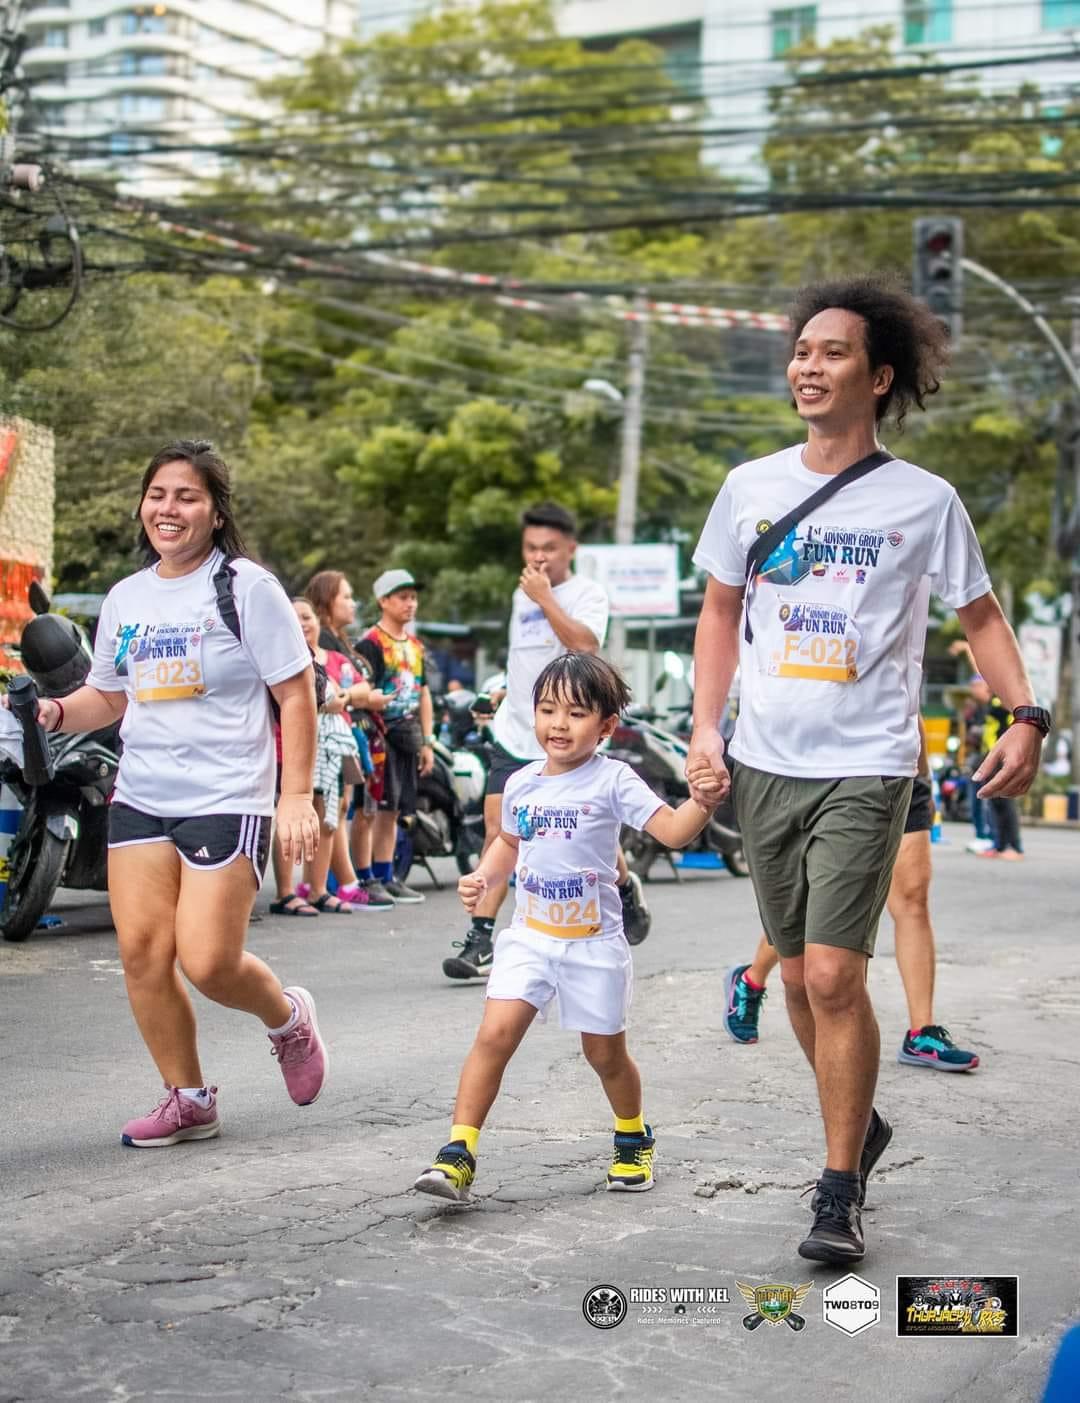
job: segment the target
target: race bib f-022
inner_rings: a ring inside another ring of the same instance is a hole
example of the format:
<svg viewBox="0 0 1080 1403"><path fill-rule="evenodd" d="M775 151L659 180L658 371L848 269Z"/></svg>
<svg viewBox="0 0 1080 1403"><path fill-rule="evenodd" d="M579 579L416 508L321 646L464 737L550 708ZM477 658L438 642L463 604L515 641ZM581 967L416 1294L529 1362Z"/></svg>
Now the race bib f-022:
<svg viewBox="0 0 1080 1403"><path fill-rule="evenodd" d="M858 680L860 635L846 611L838 606L798 601L778 605L777 626L769 631L766 673L773 677L848 683Z"/></svg>

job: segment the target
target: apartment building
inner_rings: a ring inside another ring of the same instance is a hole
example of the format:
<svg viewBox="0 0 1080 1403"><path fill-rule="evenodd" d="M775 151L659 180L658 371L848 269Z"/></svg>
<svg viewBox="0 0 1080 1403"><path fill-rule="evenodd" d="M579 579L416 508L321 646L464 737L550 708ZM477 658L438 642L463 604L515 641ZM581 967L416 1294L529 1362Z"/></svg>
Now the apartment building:
<svg viewBox="0 0 1080 1403"><path fill-rule="evenodd" d="M22 64L33 85L33 100L23 124L41 131L68 160L123 170L125 185L161 194L182 188L186 176L213 174L219 160L211 149L264 110L256 91L260 82L283 73L326 43L355 34L358 0L174 0L170 3L133 4L115 0L32 0L25 20L29 42ZM153 149L164 141L190 148L166 153Z"/></svg>

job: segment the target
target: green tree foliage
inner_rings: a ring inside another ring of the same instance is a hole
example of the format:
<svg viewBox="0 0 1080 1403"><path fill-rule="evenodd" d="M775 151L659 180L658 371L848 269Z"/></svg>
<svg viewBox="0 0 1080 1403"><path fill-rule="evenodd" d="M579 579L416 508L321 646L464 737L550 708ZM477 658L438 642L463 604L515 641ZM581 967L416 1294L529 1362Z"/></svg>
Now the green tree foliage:
<svg viewBox="0 0 1080 1403"><path fill-rule="evenodd" d="M546 0L445 5L401 32L322 54L268 89L278 114L267 127L240 134L227 178L198 198L196 214L257 238L265 252L248 277L97 280L74 315L55 334L0 343L1 402L55 426L59 444L58 581L69 589L103 587L129 565L130 515L143 462L165 437L197 433L214 438L237 468L237 506L250 546L295 589L320 567L344 568L361 594L385 564L408 564L429 582L433 612L458 620L503 615L516 574L518 513L527 502L555 496L578 512L586 539L611 540L622 424L618 404L581 388L596 377L624 389L631 328L604 299L567 300L566 288L684 284L687 299L782 311L789 288L804 280L887 266L909 275L912 218L946 208L951 197L1051 189L1073 177L1080 155L1074 106L1048 112L1030 87L984 89L911 60L898 72L895 37L885 30L793 53L769 103L772 126L761 150L772 196L789 207L761 218L690 220L703 207L726 214L733 186L702 152L701 109L672 81L657 50L635 39L600 53L558 35ZM992 569L1020 599L1029 581L1055 575L1049 536L1055 462L1048 421L1061 384L1029 325L969 280L966 328L951 378L925 418L889 446L953 480L974 513ZM638 538L692 539L730 465L772 451L802 434L784 391L781 334L650 325ZM967 217L968 251L1010 278L1080 279L1077 212L995 209ZM412 243L414 258L542 287L546 313L503 306L489 296L359 257L399 239ZM314 239L325 263L348 258L349 278L295 264ZM913 197L906 210L872 208L884 191ZM836 197L835 210L800 209L807 195ZM538 238L536 225L575 231Z"/></svg>

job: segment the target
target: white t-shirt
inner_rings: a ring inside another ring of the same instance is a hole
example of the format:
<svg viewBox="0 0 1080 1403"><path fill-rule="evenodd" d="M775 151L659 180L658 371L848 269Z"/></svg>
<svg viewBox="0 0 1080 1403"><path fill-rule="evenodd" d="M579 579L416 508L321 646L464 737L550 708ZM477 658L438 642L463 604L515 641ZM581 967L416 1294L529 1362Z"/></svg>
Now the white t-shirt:
<svg viewBox="0 0 1080 1403"><path fill-rule="evenodd" d="M544 934L582 938L622 934L622 904L617 888L616 860L621 824L641 830L664 803L626 763L598 754L581 767L557 776L541 775L546 760L530 762L508 779L503 799L502 828L519 839L515 908L511 925L537 930Z"/></svg>
<svg viewBox="0 0 1080 1403"><path fill-rule="evenodd" d="M795 527L764 565L750 593L749 614L754 640L748 644L740 624L741 709L731 750L736 760L770 773L813 778L914 775L917 769L919 685L930 589L956 610L989 593L991 584L970 519L951 484L899 458L847 486ZM742 586L747 552L763 524L775 522L827 480L804 465L801 444L732 470L710 511L693 560L724 585Z"/></svg>
<svg viewBox="0 0 1080 1403"><path fill-rule="evenodd" d="M268 687L294 676L310 666L311 657L294 611L282 587L270 573L247 559L234 559L234 595L244 643L238 642L219 615L212 578L223 557L217 550L196 572L177 578L161 578L153 567L121 580L106 596L99 621L89 685L105 692L125 691L128 701L120 732L124 743L114 798L155 817L186 817L218 813L273 814L275 786L275 749Z"/></svg>
<svg viewBox="0 0 1080 1403"><path fill-rule="evenodd" d="M496 741L509 754L519 759L539 759L544 753L535 736L534 723L533 689L538 676L547 664L566 653L568 649L559 639L540 606L518 588L514 592L511 616L507 673L507 692L495 715L492 728ZM569 616L590 629L599 645L603 645L608 625L609 605L607 594L599 583L580 576L572 575L553 589L554 600Z"/></svg>

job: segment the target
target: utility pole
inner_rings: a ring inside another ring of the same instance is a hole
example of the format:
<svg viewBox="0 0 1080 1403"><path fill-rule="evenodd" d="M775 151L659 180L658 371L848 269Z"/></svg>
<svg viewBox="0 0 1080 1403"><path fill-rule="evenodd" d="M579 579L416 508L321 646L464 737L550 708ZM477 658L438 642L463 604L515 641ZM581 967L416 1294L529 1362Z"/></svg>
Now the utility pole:
<svg viewBox="0 0 1080 1403"><path fill-rule="evenodd" d="M644 293L639 292L634 301L635 319L631 324L627 384L623 408L620 469L614 536L615 546L630 546L634 542L643 432L644 400L648 338L647 304ZM617 666L624 666L626 659L626 621L618 617L612 620L610 650Z"/></svg>

